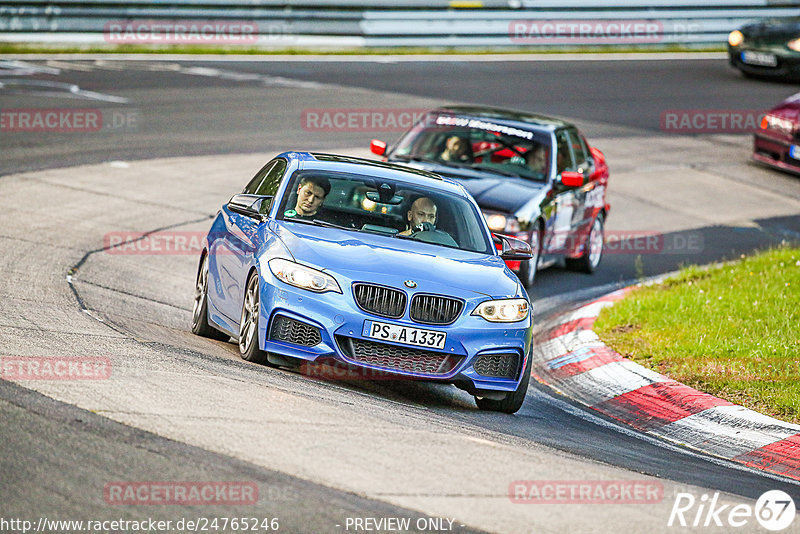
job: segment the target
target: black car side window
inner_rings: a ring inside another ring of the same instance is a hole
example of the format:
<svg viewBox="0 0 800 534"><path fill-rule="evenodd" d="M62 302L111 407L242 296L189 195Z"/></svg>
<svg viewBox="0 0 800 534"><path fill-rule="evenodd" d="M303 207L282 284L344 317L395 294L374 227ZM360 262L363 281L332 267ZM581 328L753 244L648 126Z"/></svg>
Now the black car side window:
<svg viewBox="0 0 800 534"><path fill-rule="evenodd" d="M576 170L576 167L570 147L570 143L566 131L563 130L556 133L557 159L557 173L560 173L564 171L572 171Z"/></svg>
<svg viewBox="0 0 800 534"><path fill-rule="evenodd" d="M583 167L587 162L587 151L582 139L575 130L569 130L568 134L574 157L576 167Z"/></svg>

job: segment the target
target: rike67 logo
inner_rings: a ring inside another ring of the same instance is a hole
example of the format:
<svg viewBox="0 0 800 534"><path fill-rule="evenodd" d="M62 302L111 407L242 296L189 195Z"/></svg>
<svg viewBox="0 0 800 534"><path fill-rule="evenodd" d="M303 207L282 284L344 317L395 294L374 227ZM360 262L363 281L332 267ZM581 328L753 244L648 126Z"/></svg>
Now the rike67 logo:
<svg viewBox="0 0 800 534"><path fill-rule="evenodd" d="M719 491L710 497L704 493L698 500L691 493L678 493L668 520L668 527L725 527L739 528L751 525L753 517L764 528L770 531L782 531L791 525L795 517L796 510L794 502L790 495L780 490L770 490L761 495L754 505L746 504L739 504L735 505L719 503Z"/></svg>

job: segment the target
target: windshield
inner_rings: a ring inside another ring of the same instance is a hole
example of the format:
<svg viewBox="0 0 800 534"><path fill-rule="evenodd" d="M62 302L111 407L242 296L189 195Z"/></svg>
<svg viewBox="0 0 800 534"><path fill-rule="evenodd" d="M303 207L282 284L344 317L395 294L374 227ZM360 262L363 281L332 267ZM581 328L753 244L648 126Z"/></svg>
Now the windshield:
<svg viewBox="0 0 800 534"><path fill-rule="evenodd" d="M282 200L277 219L321 226L334 227L348 231L378 234L391 239L409 239L446 247L487 254L492 254L492 247L485 232L482 216L467 199L457 195L383 178L316 170L302 170L293 175Z"/></svg>
<svg viewBox="0 0 800 534"><path fill-rule="evenodd" d="M407 161L414 160L459 167L466 167L489 171L502 175L519 177L540 181L546 181L551 165L551 143L549 135L520 129L499 124L489 119L473 119L448 115L429 114L413 127L401 140L390 158Z"/></svg>

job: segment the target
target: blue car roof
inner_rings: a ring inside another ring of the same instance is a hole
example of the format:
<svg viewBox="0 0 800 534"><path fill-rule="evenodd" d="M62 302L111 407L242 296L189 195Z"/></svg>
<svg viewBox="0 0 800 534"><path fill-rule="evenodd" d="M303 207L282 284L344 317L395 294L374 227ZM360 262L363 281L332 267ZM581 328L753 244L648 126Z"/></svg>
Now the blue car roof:
<svg viewBox="0 0 800 534"><path fill-rule="evenodd" d="M414 185L425 186L466 196L466 191L461 184L431 172L412 168L391 163L349 156L322 153L300 152L285 152L277 156L298 162L300 169L326 170L398 180Z"/></svg>

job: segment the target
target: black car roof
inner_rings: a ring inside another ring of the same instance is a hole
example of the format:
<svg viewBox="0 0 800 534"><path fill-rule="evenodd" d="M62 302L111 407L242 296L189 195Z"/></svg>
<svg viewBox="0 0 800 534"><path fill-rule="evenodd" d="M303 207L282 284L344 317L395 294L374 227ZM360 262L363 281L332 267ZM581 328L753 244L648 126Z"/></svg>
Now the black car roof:
<svg viewBox="0 0 800 534"><path fill-rule="evenodd" d="M775 33L777 38L786 33L791 34L800 30L800 17L787 17L785 18L776 18L766 19L746 24L740 29L748 33L753 32L749 37L760 37L764 36L768 37Z"/></svg>
<svg viewBox="0 0 800 534"><path fill-rule="evenodd" d="M529 129L553 131L560 128L573 126L572 124L557 118L521 111L481 106L444 106L433 110L437 113L448 113L461 116L498 120L513 124L516 128Z"/></svg>

